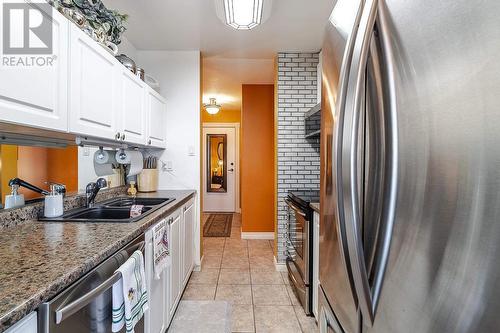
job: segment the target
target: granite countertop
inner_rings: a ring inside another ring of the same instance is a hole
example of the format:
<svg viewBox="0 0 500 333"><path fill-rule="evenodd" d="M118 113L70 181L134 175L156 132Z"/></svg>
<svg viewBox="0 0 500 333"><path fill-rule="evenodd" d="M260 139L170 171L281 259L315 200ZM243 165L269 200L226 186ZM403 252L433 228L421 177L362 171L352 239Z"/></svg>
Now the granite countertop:
<svg viewBox="0 0 500 333"><path fill-rule="evenodd" d="M310 203L310 207L315 211L318 213L320 213L320 203Z"/></svg>
<svg viewBox="0 0 500 333"><path fill-rule="evenodd" d="M35 310L42 303L52 298L68 286L143 232L153 224L168 215L188 200L196 192L191 190L161 191L145 194L138 194L138 197L174 197L176 200L155 212L134 223L98 223L54 222L27 221L18 225L2 229L0 233L0 332L4 331L26 315Z"/></svg>

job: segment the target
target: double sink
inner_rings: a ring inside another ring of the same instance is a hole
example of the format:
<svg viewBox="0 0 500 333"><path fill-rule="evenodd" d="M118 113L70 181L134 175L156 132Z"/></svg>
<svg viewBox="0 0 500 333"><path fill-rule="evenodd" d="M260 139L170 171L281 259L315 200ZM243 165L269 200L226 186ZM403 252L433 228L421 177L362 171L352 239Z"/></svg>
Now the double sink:
<svg viewBox="0 0 500 333"><path fill-rule="evenodd" d="M108 200L100 203L90 208L81 208L69 211L59 217L53 218L40 217L39 221L53 221L60 222L64 221L71 222L118 222L127 223L134 222L141 219L175 200L174 198L137 198L121 197ZM141 214L135 217L130 217L130 213L132 205L141 205L143 206Z"/></svg>

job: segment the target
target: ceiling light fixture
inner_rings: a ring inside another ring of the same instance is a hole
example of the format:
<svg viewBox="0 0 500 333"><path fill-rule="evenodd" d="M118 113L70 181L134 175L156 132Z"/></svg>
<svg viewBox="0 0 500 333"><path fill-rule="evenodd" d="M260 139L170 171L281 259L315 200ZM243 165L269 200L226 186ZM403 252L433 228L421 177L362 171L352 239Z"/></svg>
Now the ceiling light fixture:
<svg viewBox="0 0 500 333"><path fill-rule="evenodd" d="M224 23L238 30L249 30L257 26L266 20L270 16L270 12L272 5L272 0L216 0L216 5L217 15L222 19Z"/></svg>
<svg viewBox="0 0 500 333"><path fill-rule="evenodd" d="M208 104L204 104L204 106L206 110L209 114L217 114L220 110L221 106L216 104L216 98L209 98L210 102Z"/></svg>

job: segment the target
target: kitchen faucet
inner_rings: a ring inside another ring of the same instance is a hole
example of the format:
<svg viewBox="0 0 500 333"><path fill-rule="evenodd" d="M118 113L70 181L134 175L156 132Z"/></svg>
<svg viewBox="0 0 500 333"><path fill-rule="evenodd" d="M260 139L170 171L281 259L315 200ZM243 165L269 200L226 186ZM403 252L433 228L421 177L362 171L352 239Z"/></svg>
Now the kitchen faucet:
<svg viewBox="0 0 500 333"><path fill-rule="evenodd" d="M86 207L89 208L93 207L95 198L100 189L101 189L107 186L107 182L104 178L100 178L95 182L96 183L92 182L86 185Z"/></svg>

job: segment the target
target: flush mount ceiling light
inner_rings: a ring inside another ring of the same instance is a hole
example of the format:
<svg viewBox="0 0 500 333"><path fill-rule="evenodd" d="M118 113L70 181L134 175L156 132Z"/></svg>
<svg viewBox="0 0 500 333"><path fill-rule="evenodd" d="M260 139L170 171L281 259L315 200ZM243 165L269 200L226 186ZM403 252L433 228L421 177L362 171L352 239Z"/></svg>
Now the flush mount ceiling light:
<svg viewBox="0 0 500 333"><path fill-rule="evenodd" d="M216 98L209 98L210 102L208 104L204 104L204 106L206 110L209 114L217 114L220 110L221 106L216 104Z"/></svg>
<svg viewBox="0 0 500 333"><path fill-rule="evenodd" d="M270 15L272 4L272 0L215 0L217 14L224 23L238 30L249 30L264 22Z"/></svg>

